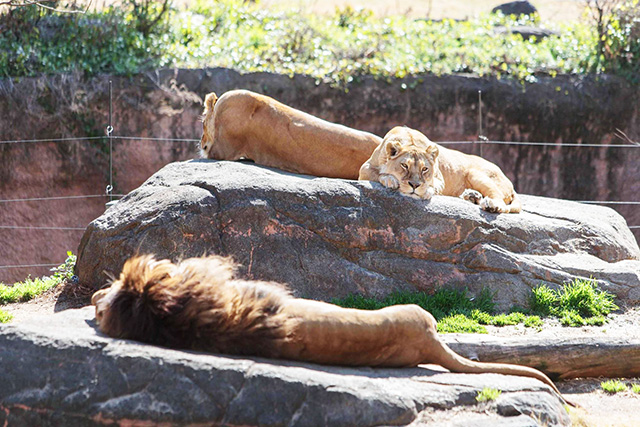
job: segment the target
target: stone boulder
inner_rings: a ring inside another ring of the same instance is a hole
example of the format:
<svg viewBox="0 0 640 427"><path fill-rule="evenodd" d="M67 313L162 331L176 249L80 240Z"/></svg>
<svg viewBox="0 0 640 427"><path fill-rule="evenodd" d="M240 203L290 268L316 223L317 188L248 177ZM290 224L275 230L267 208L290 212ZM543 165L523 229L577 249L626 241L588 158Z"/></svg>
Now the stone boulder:
<svg viewBox="0 0 640 427"><path fill-rule="evenodd" d="M489 374L453 374L431 366L406 369L345 368L254 358L230 357L166 349L124 340L112 339L96 332L92 307L29 318L20 324L0 324L0 424L14 426L60 425L64 426L121 425L193 425L340 426L404 425L411 423L454 426L482 425L503 426L570 426L570 420L559 398L542 382L530 378ZM502 390L501 395L494 401L478 403L475 396L485 387Z"/></svg>
<svg viewBox="0 0 640 427"><path fill-rule="evenodd" d="M176 259L211 254L230 255L243 266L238 272L241 277L288 283L296 296L326 300L355 293L371 296L382 296L399 289L429 291L442 287L466 288L474 295L487 286L493 291L499 308L507 309L513 305L526 305L533 287L543 284L555 287L575 278L595 278L605 290L612 292L623 302L640 302L640 249L622 217L609 208L532 196L522 196L524 212L520 214L495 214L484 212L475 205L455 197L437 196L430 201L414 200L375 183L322 178L292 174L242 162L195 160L169 164L91 223L85 232L78 250L76 270L80 283L98 288L105 284L108 275L117 277L125 260L135 254L153 253L160 258Z"/></svg>
<svg viewBox="0 0 640 427"><path fill-rule="evenodd" d="M501 4L497 6L492 9L491 13L496 13L501 12L504 16L515 15L517 16L522 15L532 15L537 13L537 9L530 2L526 0L519 0Z"/></svg>

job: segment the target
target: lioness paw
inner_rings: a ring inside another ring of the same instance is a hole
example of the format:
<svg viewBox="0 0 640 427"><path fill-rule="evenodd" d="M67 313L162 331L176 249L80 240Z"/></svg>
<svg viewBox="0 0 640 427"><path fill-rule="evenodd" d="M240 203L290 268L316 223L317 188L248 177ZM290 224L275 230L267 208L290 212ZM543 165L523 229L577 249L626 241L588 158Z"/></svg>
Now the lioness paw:
<svg viewBox="0 0 640 427"><path fill-rule="evenodd" d="M399 181L395 177L391 175L386 174L384 175L380 175L379 180L382 185L388 188L393 189L398 189L399 187Z"/></svg>
<svg viewBox="0 0 640 427"><path fill-rule="evenodd" d="M475 204L480 204L480 203L483 198L482 194L479 192L475 190L471 189L467 189L460 195L460 199L461 198Z"/></svg>
<svg viewBox="0 0 640 427"><path fill-rule="evenodd" d="M428 187L428 189L427 189L422 197L422 199L427 200L429 200L435 195L436 191L434 187Z"/></svg>
<svg viewBox="0 0 640 427"><path fill-rule="evenodd" d="M507 209L505 204L490 198L486 197L481 200L480 205L482 209L488 212L494 213L498 213L507 212Z"/></svg>

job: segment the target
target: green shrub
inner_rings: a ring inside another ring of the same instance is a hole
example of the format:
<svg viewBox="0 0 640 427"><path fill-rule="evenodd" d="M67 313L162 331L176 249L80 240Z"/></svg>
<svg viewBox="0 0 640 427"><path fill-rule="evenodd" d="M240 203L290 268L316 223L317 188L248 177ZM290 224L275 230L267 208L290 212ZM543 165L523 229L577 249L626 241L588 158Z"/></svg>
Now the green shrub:
<svg viewBox="0 0 640 427"><path fill-rule="evenodd" d="M602 0L598 2L591 2L590 9L597 36L597 43L595 51L591 57L592 71L620 74L637 83L640 70L640 0Z"/></svg>
<svg viewBox="0 0 640 427"><path fill-rule="evenodd" d="M184 10L171 10L166 0L123 0L124 3L84 15L55 13L34 7L16 8L0 17L0 75L17 76L78 70L88 74L105 72L128 74L152 67L171 66L198 67L228 67L244 72L271 72L289 75L304 74L334 85L343 85L368 75L387 80L426 73L437 75L463 73L515 78L524 81L535 81L538 75L587 73L592 70L618 72L636 63L635 21L627 14L613 21L608 49L624 66L598 66L598 37L593 25L577 23L555 27L559 34L539 40L524 40L517 34L495 35L495 25L515 26L537 24L527 17L518 19L488 15L468 21L443 20L439 21L414 20L404 16L377 17L370 12L347 7L330 16L262 7L258 4L239 0L199 1ZM417 80L406 87L421 83Z"/></svg>
<svg viewBox="0 0 640 427"><path fill-rule="evenodd" d="M640 394L640 384L635 383L630 387L632 387L632 391L637 394Z"/></svg>

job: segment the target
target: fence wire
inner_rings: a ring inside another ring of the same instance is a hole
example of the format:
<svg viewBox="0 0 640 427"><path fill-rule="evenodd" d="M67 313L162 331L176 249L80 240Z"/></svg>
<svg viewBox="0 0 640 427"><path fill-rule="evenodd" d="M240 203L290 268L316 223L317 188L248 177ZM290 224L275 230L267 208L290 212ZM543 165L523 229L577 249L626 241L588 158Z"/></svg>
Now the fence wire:
<svg viewBox="0 0 640 427"><path fill-rule="evenodd" d="M106 140L110 143L114 140L120 140L183 143L198 143L201 139L183 138L167 138L113 135L113 128L110 123L104 136L52 138L17 140L1 140L0 144L40 143L79 142L101 140ZM472 141L438 141L437 144L448 145L478 145L482 146L487 145L538 146L564 148L599 148L603 149L616 148L640 148L640 144L631 142L627 144L598 144L573 142L565 143L506 141L500 141L480 139ZM71 196L49 196L12 199L0 199L0 203L27 202L40 201L124 197L124 194L111 194L112 186L111 180L104 194L79 195ZM0 225L0 229L9 230L68 231L85 231L86 227L31 226L30 226ZM607 205L640 205L640 201L575 200L577 202L586 204ZM0 266L0 270L46 267L56 267L64 262L54 264L29 264ZM634 225L627 228L634 230L640 229L640 225ZM110 181L112 178L112 172L110 163ZM111 160L112 147L109 154Z"/></svg>

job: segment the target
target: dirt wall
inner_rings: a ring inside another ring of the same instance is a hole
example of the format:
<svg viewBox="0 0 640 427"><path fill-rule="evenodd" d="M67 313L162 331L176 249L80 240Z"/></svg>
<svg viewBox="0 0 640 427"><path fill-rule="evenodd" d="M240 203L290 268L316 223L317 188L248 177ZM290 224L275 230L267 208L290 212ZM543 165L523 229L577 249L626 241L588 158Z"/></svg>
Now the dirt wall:
<svg viewBox="0 0 640 427"><path fill-rule="evenodd" d="M463 76L424 76L389 82L366 77L352 83L346 88L332 88L303 76L290 77L261 73L243 75L228 69L160 70L129 77L102 76L86 79L76 75L0 80L0 141L104 136L109 119L109 79L113 80L113 136L200 139L202 100L207 92L221 93L239 87L267 94L283 102L326 119L382 135L394 125L407 125L421 130L434 141L469 141L478 139L478 90L483 90L483 133L491 140L600 144L604 147L586 148L476 144L453 146L464 151L482 155L501 166L521 193L580 200L639 200L640 188L640 148L606 148L610 144L624 143L613 135L618 128L634 140L640 140L638 89L615 77L562 77L542 79L532 84ZM109 181L109 143L103 138L79 141L0 143L0 200L56 196L101 195ZM114 193L123 194L134 189L166 163L197 157L197 142L117 139L112 140ZM0 226L14 226L82 228L104 211L105 197L18 202L0 202ZM0 266L59 263L67 250L76 250L82 230L0 229ZM0 269L0 281L6 282L47 273L48 268ZM613 206L626 218L629 225L640 225L640 209L636 206Z"/></svg>

